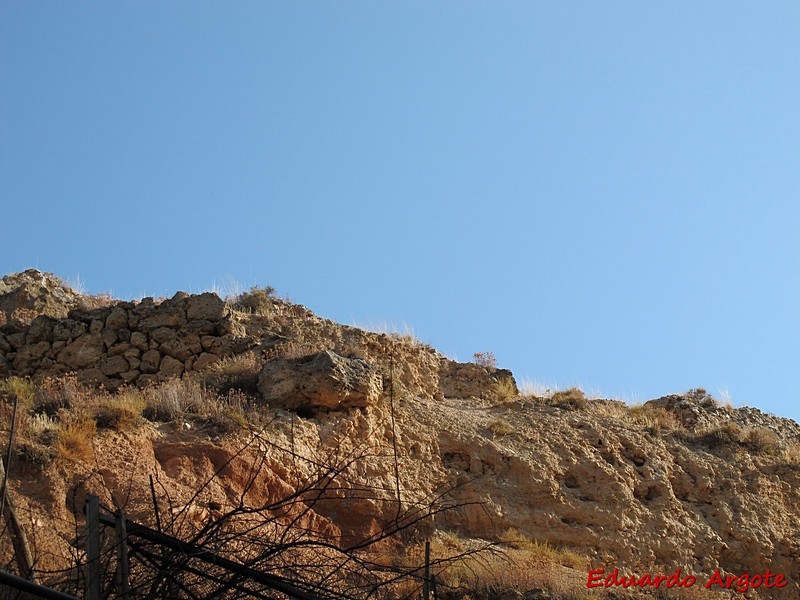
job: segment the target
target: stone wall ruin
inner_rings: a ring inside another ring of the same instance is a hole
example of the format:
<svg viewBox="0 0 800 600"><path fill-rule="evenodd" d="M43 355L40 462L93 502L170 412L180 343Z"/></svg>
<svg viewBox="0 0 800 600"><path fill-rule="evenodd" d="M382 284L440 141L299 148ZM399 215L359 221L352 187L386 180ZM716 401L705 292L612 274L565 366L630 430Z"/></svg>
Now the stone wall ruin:
<svg viewBox="0 0 800 600"><path fill-rule="evenodd" d="M179 292L170 299L157 303L150 297L137 302L117 302L110 306L91 310L71 309L65 319L40 314L27 326L16 321L0 326L0 376L16 375L37 378L61 375L74 372L82 383L103 386L112 391L125 384L133 384L141 387L194 371L206 369L224 357L242 353L256 344L236 322L229 307L214 292L194 295Z"/></svg>

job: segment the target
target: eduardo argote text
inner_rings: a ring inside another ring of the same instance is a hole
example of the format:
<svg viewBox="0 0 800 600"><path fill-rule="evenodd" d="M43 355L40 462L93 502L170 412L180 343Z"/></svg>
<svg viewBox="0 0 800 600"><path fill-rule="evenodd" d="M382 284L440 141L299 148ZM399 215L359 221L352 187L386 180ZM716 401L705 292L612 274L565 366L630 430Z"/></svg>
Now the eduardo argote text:
<svg viewBox="0 0 800 600"><path fill-rule="evenodd" d="M615 568L610 573L602 569L588 571L587 588L636 587L649 587L658 588L662 586L668 588L691 587L698 581L694 575L683 575L679 568L669 575L654 575L647 573L640 576L632 575L627 576L619 574L619 568ZM741 593L761 587L768 588L784 588L788 583L783 574L773 573L768 568L763 574L731 576L722 575L718 569L702 584L705 589L728 589Z"/></svg>

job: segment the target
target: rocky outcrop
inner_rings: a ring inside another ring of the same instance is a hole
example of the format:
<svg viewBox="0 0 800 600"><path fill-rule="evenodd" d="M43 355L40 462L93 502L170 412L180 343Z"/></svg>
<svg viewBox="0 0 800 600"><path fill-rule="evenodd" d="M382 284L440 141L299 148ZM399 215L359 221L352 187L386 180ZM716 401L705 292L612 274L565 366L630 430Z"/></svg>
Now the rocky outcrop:
<svg viewBox="0 0 800 600"><path fill-rule="evenodd" d="M707 430L727 424L734 425L741 428L768 430L785 440L800 441L800 425L791 419L777 417L763 412L756 408L748 407L735 408L719 404L717 401L700 390L700 395L694 390L685 395L671 395L648 401L645 405L664 409L673 414L681 425L691 432Z"/></svg>
<svg viewBox="0 0 800 600"><path fill-rule="evenodd" d="M509 383L513 392L517 392L516 384L511 371L506 369L499 369L484 366L473 363L459 363L443 358L441 362L439 374L439 387L443 396L449 398L477 398L488 399L497 395L497 384L505 381Z"/></svg>
<svg viewBox="0 0 800 600"><path fill-rule="evenodd" d="M53 275L42 273L37 270L29 269L22 273L11 274L3 277L0 281L0 325L15 322L24 325L29 325L38 315L44 315L60 318L66 317L69 310L77 308L81 299L80 295L64 285L62 281Z"/></svg>
<svg viewBox="0 0 800 600"><path fill-rule="evenodd" d="M320 409L339 409L357 407L363 408L376 403L382 392L382 378L377 367L360 358L345 358L331 351L324 351L317 354L295 359L283 360L279 359L268 362L261 371L259 379L259 389L263 397L273 406L286 409L305 412Z"/></svg>

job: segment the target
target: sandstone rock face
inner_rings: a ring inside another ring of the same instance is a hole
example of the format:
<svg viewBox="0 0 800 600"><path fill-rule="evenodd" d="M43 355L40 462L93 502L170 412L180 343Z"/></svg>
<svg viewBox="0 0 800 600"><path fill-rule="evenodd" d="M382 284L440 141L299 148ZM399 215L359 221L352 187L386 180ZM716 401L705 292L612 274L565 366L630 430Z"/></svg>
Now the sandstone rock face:
<svg viewBox="0 0 800 600"><path fill-rule="evenodd" d="M361 359L344 358L331 351L325 351L311 356L287 360L274 360L267 363L262 370L259 377L259 389L263 396L270 404L291 410L306 409L332 409L356 407L365 407L376 402L382 392L382 378L376 367Z"/></svg>

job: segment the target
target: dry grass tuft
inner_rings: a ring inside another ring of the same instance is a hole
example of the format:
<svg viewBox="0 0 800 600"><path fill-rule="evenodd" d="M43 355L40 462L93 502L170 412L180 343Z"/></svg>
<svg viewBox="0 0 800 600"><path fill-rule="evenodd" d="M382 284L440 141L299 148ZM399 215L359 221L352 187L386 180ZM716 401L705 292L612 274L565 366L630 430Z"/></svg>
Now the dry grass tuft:
<svg viewBox="0 0 800 600"><path fill-rule="evenodd" d="M514 400L518 397L519 392L515 383L511 377L501 377L496 379L492 386L492 392L494 396L494 400L499 404L504 404Z"/></svg>
<svg viewBox="0 0 800 600"><path fill-rule="evenodd" d="M546 543L536 541L515 530L509 530L502 534L500 545L489 545L485 542L463 538L453 533L437 532L431 541L432 572L436 576L438 597L448 599L492 600L496 598L522 597L534 589L546 590L561 600L585 600L589 598L585 585L587 559L567 549L556 549ZM397 568L412 569L421 567L423 563L423 546L419 544L393 552L387 552L378 562ZM405 597L417 597L419 589L408 589ZM595 594L594 598L604 598Z"/></svg>
<svg viewBox="0 0 800 600"><path fill-rule="evenodd" d="M558 391L553 394L550 400L550 404L566 408L569 408L578 410L586 408L589 402L584 392L576 387L573 387L566 390Z"/></svg>
<svg viewBox="0 0 800 600"><path fill-rule="evenodd" d="M673 430L681 428L681 423L674 414L662 407L657 407L650 404L641 404L630 407L629 412L632 422L645 428L653 432L658 432L662 430Z"/></svg>
<svg viewBox="0 0 800 600"><path fill-rule="evenodd" d="M217 433L231 433L248 427L248 420L246 414L249 400L245 394L232 390L227 395L221 395L203 385L195 378L187 377L183 379L174 379L144 391L145 406L143 413L146 418L152 421L172 422L177 421L198 421L208 426Z"/></svg>
<svg viewBox="0 0 800 600"><path fill-rule="evenodd" d="M33 402L36 391L36 386L30 380L23 378L14 376L6 379L0 382L0 394L2 394L10 399L17 398L21 407L30 408Z"/></svg>
<svg viewBox="0 0 800 600"><path fill-rule="evenodd" d="M630 407L621 401L615 400L596 400L590 402L588 406L594 415L602 417L606 417L619 420L623 420L630 417Z"/></svg>
<svg viewBox="0 0 800 600"><path fill-rule="evenodd" d="M57 457L67 461L77 461L88 462L93 456L92 441L96 433L96 424L93 418L87 415L80 415L59 426L55 448Z"/></svg>
<svg viewBox="0 0 800 600"><path fill-rule="evenodd" d="M533 563L552 563L575 569L584 569L587 564L587 559L571 550L563 548L555 548L547 542L541 542L527 536L518 530L513 528L505 531L499 537L500 541L511 548L525 552L526 560Z"/></svg>
<svg viewBox="0 0 800 600"><path fill-rule="evenodd" d="M495 419L488 424L488 428L491 432L494 437L503 437L512 434L515 430L507 421L500 419Z"/></svg>
<svg viewBox="0 0 800 600"><path fill-rule="evenodd" d="M168 380L160 385L148 388L144 392L145 404L144 415L148 420L155 421L169 422L184 418L190 415L204 415L214 410L215 394L193 378Z"/></svg>
<svg viewBox="0 0 800 600"><path fill-rule="evenodd" d="M96 423L99 428L111 428L119 430L124 430L133 428L141 421L142 415L147 406L143 393L137 390L126 389L114 396L104 396L99 399L96 411Z"/></svg>
<svg viewBox="0 0 800 600"><path fill-rule="evenodd" d="M244 392L253 395L258 395L258 375L263 365L261 359L253 352L248 352L236 356L223 358L206 371L198 375L198 379L201 383L214 389L220 394L227 395L231 390Z"/></svg>

